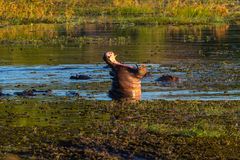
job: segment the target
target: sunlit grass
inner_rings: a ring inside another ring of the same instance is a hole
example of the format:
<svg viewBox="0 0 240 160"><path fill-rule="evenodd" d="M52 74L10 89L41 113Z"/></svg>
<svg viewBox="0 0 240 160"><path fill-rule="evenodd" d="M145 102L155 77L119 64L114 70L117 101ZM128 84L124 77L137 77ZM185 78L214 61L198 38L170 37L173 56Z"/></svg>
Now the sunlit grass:
<svg viewBox="0 0 240 160"><path fill-rule="evenodd" d="M157 1L147 0L148 1L138 0L117 0L99 1L73 0L68 1L64 0L50 0L42 1L38 0L32 1L23 0L15 1L10 1L0 0L0 15L1 23L19 24L44 22L49 23L55 23L72 22L78 20L82 16L89 16L110 15L115 17L118 16L124 16L126 19L129 16L133 16L137 19L132 18L127 20L134 22L137 22L139 17L145 17L149 18L148 22L145 18L140 19L145 23L152 23L156 24L174 23L175 21L178 23L197 23L224 22L235 17L235 13L239 13L239 8L235 6L236 1L232 0L228 1L229 0L208 0L204 2L198 1L188 1L177 0L165 1L161 0Z"/></svg>

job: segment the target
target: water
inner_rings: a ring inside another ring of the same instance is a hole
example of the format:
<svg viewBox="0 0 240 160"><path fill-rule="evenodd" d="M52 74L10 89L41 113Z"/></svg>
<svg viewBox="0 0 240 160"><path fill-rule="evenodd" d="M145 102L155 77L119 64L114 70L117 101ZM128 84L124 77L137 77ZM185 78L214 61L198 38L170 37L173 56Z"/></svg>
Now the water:
<svg viewBox="0 0 240 160"><path fill-rule="evenodd" d="M179 99L184 100L240 100L240 94L240 26L234 25L198 26L130 26L106 24L104 25L51 25L41 24L39 25L33 25L5 27L0 29L0 41L1 45L0 50L0 84L3 93L12 98L17 97L14 93L33 88L39 90L43 90L52 89L51 96L39 95L35 97L43 97L53 98L57 96L65 96L74 98L78 97L86 99L109 100L107 93L111 84L111 80L108 74L109 70L103 62L102 57L103 53L110 50L118 53L118 59L132 65L142 63L146 63L149 71L151 75L143 79L142 84L143 93L142 98L145 100L160 99L173 100ZM166 83L156 82L156 79L165 74L178 76L181 81L174 83ZM90 76L91 80L71 80L70 75L81 74Z"/></svg>

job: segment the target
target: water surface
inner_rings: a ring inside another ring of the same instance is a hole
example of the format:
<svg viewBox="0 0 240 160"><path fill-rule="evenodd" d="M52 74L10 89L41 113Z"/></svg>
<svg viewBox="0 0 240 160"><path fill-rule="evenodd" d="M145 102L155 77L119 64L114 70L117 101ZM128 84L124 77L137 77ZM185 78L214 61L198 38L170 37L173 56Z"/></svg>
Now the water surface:
<svg viewBox="0 0 240 160"><path fill-rule="evenodd" d="M142 63L146 63L148 69L151 74L143 80L143 100L162 99L173 100L177 99L188 100L233 100L240 99L240 57L240 26L234 25L192 26L130 26L106 24L78 25L51 25L41 24L39 25L27 25L6 27L0 29L0 71L1 75L0 79L0 83L3 93L8 94L10 98L15 97L13 93L33 88L40 90L51 89L52 93L49 98L57 96L63 96L102 100L110 100L107 95L111 82L109 74L109 69L105 67L102 58L104 52L111 50L117 53L120 60L133 65ZM167 74L180 77L180 81L176 83L163 83L154 81L159 77ZM82 74L91 76L91 80L70 80L69 77L75 74Z"/></svg>

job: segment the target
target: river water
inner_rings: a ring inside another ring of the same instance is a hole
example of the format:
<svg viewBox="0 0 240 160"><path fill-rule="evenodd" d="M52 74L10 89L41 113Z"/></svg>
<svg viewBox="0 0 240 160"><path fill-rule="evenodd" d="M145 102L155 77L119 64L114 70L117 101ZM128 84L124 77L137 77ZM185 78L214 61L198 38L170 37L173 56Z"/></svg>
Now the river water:
<svg viewBox="0 0 240 160"><path fill-rule="evenodd" d="M138 26L114 24L94 24L82 25L66 24L62 25L58 24L39 24L37 25L30 25L12 26L0 28L0 88L5 95L1 98L13 98L17 97L15 93L28 89L35 89L40 91L51 90L49 95L40 94L34 97L56 98L58 96L99 100L110 100L107 94L111 84L111 80L109 74L109 70L103 62L102 57L104 52L109 51L113 51L117 53L120 61L133 65L143 63L147 65L150 74L142 80L143 100L163 99L168 100L240 100L240 26L236 25L228 25L174 26L170 25L164 26ZM180 77L179 82L157 82L156 79L166 74ZM70 75L81 74L91 76L90 80L71 80Z"/></svg>

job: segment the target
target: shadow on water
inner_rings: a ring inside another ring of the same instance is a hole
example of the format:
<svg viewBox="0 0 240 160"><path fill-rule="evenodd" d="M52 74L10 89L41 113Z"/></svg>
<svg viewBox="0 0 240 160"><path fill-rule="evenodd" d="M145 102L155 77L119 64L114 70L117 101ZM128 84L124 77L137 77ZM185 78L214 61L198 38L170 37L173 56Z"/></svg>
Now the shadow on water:
<svg viewBox="0 0 240 160"><path fill-rule="evenodd" d="M47 89L52 91L50 97L61 96L81 97L89 99L108 100L107 93L111 83L109 73L109 69L104 68L102 57L103 53L107 51L112 50L118 53L121 60L131 64L140 63L147 63L151 75L143 80L143 99L166 99L171 100L180 99L191 100L200 99L205 100L240 99L239 73L240 41L240 26L235 25L193 26L130 26L106 24L76 25L64 25L41 24L37 25L33 25L11 26L0 29L0 74L1 72L0 83L3 94L12 96L16 92L20 92L26 89L32 88L42 90ZM162 83L154 81L163 74L170 74L180 77L180 81L176 83ZM79 81L69 79L70 76L78 73L90 76L92 79Z"/></svg>

